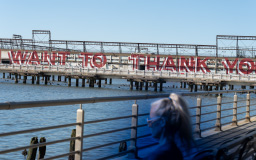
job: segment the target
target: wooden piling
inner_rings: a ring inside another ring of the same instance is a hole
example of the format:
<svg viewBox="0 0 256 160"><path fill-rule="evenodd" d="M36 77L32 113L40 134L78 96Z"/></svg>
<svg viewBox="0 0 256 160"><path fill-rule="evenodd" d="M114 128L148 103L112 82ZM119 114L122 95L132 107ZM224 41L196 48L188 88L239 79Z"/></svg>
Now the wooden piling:
<svg viewBox="0 0 256 160"><path fill-rule="evenodd" d="M36 84L40 84L40 75L37 75L37 79Z"/></svg>
<svg viewBox="0 0 256 160"><path fill-rule="evenodd" d="M105 84L107 84L107 78L105 78Z"/></svg>
<svg viewBox="0 0 256 160"><path fill-rule="evenodd" d="M137 81L135 81L135 86L137 91L139 89L139 85Z"/></svg>
<svg viewBox="0 0 256 160"><path fill-rule="evenodd" d="M21 75L19 73L19 78L17 79L21 79Z"/></svg>
<svg viewBox="0 0 256 160"><path fill-rule="evenodd" d="M52 81L55 81L55 77L56 76L52 75Z"/></svg>
<svg viewBox="0 0 256 160"><path fill-rule="evenodd" d="M15 74L15 83L18 83L18 74Z"/></svg>
<svg viewBox="0 0 256 160"><path fill-rule="evenodd" d="M71 140L70 143L70 148L69 152L71 152L75 151L75 140ZM77 137L76 136L76 129L73 129L71 134L71 138ZM69 155L69 160L74 160L75 156L74 158L74 155Z"/></svg>
<svg viewBox="0 0 256 160"><path fill-rule="evenodd" d="M34 84L35 77L32 75L32 84Z"/></svg>
<svg viewBox="0 0 256 160"><path fill-rule="evenodd" d="M44 77L45 83L46 86L48 82L48 77L46 76Z"/></svg>
<svg viewBox="0 0 256 160"><path fill-rule="evenodd" d="M157 91L157 82L153 82L154 84L154 91Z"/></svg>
<svg viewBox="0 0 256 160"><path fill-rule="evenodd" d="M58 76L58 80L60 83L61 79L61 76Z"/></svg>
<svg viewBox="0 0 256 160"><path fill-rule="evenodd" d="M145 82L145 90L148 91L148 82Z"/></svg>
<svg viewBox="0 0 256 160"><path fill-rule="evenodd" d="M183 83L184 87L182 88L186 88L186 82Z"/></svg>
<svg viewBox="0 0 256 160"><path fill-rule="evenodd" d="M94 80L95 82L94 78L90 78L89 81L89 87L94 87Z"/></svg>
<svg viewBox="0 0 256 160"><path fill-rule="evenodd" d="M180 82L180 88L182 88L182 82Z"/></svg>
<svg viewBox="0 0 256 160"><path fill-rule="evenodd" d="M9 74L9 78L11 79L12 78L12 74L10 72Z"/></svg>
<svg viewBox="0 0 256 160"><path fill-rule="evenodd" d="M109 79L109 84L112 84L112 78Z"/></svg>
<svg viewBox="0 0 256 160"><path fill-rule="evenodd" d="M28 160L35 160L36 159L37 147L33 148L30 148L28 152L27 159ZM33 137L31 140L30 145L38 144L38 138L37 137Z"/></svg>
<svg viewBox="0 0 256 160"><path fill-rule="evenodd" d="M26 84L27 76L25 74L23 77L23 83Z"/></svg>
<svg viewBox="0 0 256 160"><path fill-rule="evenodd" d="M162 91L163 87L163 82L160 82L160 91Z"/></svg>
<svg viewBox="0 0 256 160"><path fill-rule="evenodd" d="M79 85L79 78L76 78L76 87L80 86Z"/></svg>
<svg viewBox="0 0 256 160"><path fill-rule="evenodd" d="M82 78L82 87L85 87L85 78Z"/></svg>
<svg viewBox="0 0 256 160"><path fill-rule="evenodd" d="M139 89L142 90L143 82L139 82Z"/></svg>
<svg viewBox="0 0 256 160"><path fill-rule="evenodd" d="M98 82L98 87L101 88L101 79L99 79Z"/></svg>
<svg viewBox="0 0 256 160"><path fill-rule="evenodd" d="M71 77L68 77L68 85L70 88L71 84Z"/></svg>
<svg viewBox="0 0 256 160"><path fill-rule="evenodd" d="M133 80L130 80L130 90L133 90ZM106 82L106 81L105 80L105 82Z"/></svg>
<svg viewBox="0 0 256 160"><path fill-rule="evenodd" d="M212 86L209 86L208 91L212 91Z"/></svg>
<svg viewBox="0 0 256 160"><path fill-rule="evenodd" d="M194 92L197 92L198 87L197 89L197 87L199 86L195 85L194 86Z"/></svg>
<svg viewBox="0 0 256 160"><path fill-rule="evenodd" d="M38 159L43 159L45 155L46 151L46 146L40 146L39 148L39 152ZM45 137L41 137L40 139L40 143L45 143L46 141Z"/></svg>
<svg viewBox="0 0 256 160"><path fill-rule="evenodd" d="M5 78L5 73L3 73L3 78Z"/></svg>

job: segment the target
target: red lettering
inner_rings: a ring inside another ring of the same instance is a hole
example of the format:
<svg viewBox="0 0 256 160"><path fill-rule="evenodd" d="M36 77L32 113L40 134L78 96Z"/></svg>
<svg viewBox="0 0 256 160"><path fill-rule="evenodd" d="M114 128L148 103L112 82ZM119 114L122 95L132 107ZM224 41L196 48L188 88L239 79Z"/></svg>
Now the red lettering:
<svg viewBox="0 0 256 160"><path fill-rule="evenodd" d="M61 65L65 65L66 59L68 54L69 55L71 54L68 52L58 52L58 56L60 64Z"/></svg>
<svg viewBox="0 0 256 160"><path fill-rule="evenodd" d="M42 62L46 62L50 65L55 65L56 53L54 52L50 53L50 54L49 56L47 51L46 51L44 52L43 53Z"/></svg>
<svg viewBox="0 0 256 160"><path fill-rule="evenodd" d="M252 60L248 58L245 58L241 60L239 64L239 68L240 72L242 72L244 74L249 74L253 72L254 68L254 64ZM246 66L247 70L242 67L245 66Z"/></svg>
<svg viewBox="0 0 256 160"><path fill-rule="evenodd" d="M104 66L106 64L107 60L105 55L101 53L96 53L93 57L92 62L93 60L93 65L98 68L100 68ZM100 63L97 63L96 61L97 59L100 60Z"/></svg>
<svg viewBox="0 0 256 160"><path fill-rule="evenodd" d="M194 71L195 61L194 62L194 57L190 57L188 60L183 56L181 56L180 59L179 63L178 61L179 67L179 71L184 71L184 68L186 72L190 71Z"/></svg>
<svg viewBox="0 0 256 160"><path fill-rule="evenodd" d="M223 65L227 72L227 75L229 73L233 73L233 70L237 63L238 59L236 58L232 64L228 59L229 58L225 58L225 62L222 62Z"/></svg>
<svg viewBox="0 0 256 160"><path fill-rule="evenodd" d="M148 54L146 61L147 70L150 70L152 68L154 70L159 70L160 57L158 55L157 57L153 57L153 61L154 62L150 61L150 57Z"/></svg>
<svg viewBox="0 0 256 160"><path fill-rule="evenodd" d="M172 56L169 56L165 59L164 64L164 68L162 69L167 70L171 69L169 70L173 71L176 71L176 67L174 62Z"/></svg>
<svg viewBox="0 0 256 160"><path fill-rule="evenodd" d="M15 52L11 50L12 51L8 52L8 56L10 60L11 63L20 64L24 64L26 60L27 54L27 52L23 53L22 54L20 50L19 50Z"/></svg>
<svg viewBox="0 0 256 160"><path fill-rule="evenodd" d="M205 73L205 71L208 72L210 72L209 68L207 67L206 62L209 58L208 57L203 60L200 60L200 57L197 57L197 68L196 66L197 70L198 71L202 70L203 73Z"/></svg>
<svg viewBox="0 0 256 160"><path fill-rule="evenodd" d="M33 64L31 65L35 64L38 65L36 64L40 64L38 55L36 51L32 51L34 52L30 53L27 64Z"/></svg>
<svg viewBox="0 0 256 160"><path fill-rule="evenodd" d="M82 58L82 65L83 67L87 67L89 58L89 56L91 56L94 54L90 53L86 53L88 52L84 53L86 52L82 52L81 55L78 56L78 58ZM89 65L93 66L91 64ZM94 67L92 67L92 68L93 68Z"/></svg>

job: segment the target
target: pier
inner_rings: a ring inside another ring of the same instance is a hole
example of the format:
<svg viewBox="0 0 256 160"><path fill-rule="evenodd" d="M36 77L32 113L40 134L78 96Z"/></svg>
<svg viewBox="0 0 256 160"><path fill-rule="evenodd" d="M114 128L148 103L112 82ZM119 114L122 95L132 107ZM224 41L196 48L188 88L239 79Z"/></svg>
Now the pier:
<svg viewBox="0 0 256 160"><path fill-rule="evenodd" d="M8 114L9 110L17 110L24 108L49 107L66 105L79 106L77 110L77 117L76 122L68 122L65 124L50 125L46 127L36 128L38 127L31 127L31 129L25 130L15 130L11 132L0 132L0 138L7 138L9 136L41 131L64 128L72 126L76 127L76 137L67 137L64 139L58 139L32 145L24 146L13 146L9 149L1 150L0 155L3 154L19 151L26 149L52 145L58 143L68 142L74 140L75 140L75 150L67 153L52 155L46 155L45 159L54 159L74 155L76 160L84 159L88 158L86 152L96 149L118 144L126 142L128 145L128 149L124 151L103 157L100 156L96 159L108 159L124 155L123 156L131 158L142 157L153 147L158 143L154 143L142 146L137 142L144 138L151 136L151 134L147 134L143 135L139 133L139 129L148 126L144 123L138 123L141 119L145 119L150 113L140 113L139 110L140 105L138 100L158 98L164 98L169 96L169 94L156 94L154 95L124 96L110 97L102 97L75 99L48 100L40 101L12 102L0 103L0 110ZM238 90L236 91L219 91L191 93L181 93L182 96L195 96L196 106L190 106L191 117L194 130L194 136L199 146L199 151L193 154L198 156L206 151L213 154L220 158L226 157L230 159L240 156L243 158L253 157L256 149L254 148L256 131L255 130L256 121L255 106L256 105L255 100L251 98L251 94L256 91L256 90ZM95 119L87 121L84 120L86 105L92 103L97 103L123 101L132 101L136 101L130 106L132 112L124 116L117 115L113 117L102 119L95 117ZM123 131L130 131L130 138L116 141L110 141L104 144L91 146L92 147L83 146L83 141L91 137L108 134L111 134ZM86 134L87 130L87 125L92 124L97 127L98 123L112 121L118 122L123 119L130 119L131 123L131 127L117 128L90 134ZM216 99L216 103L203 105L204 103L203 95L217 95ZM230 99L225 100L225 94L234 94L234 98L231 102ZM206 109L210 107L213 111ZM238 93L239 95L240 99L238 99Z"/></svg>
<svg viewBox="0 0 256 160"><path fill-rule="evenodd" d="M216 35L216 45L171 44L141 43L114 42L78 41L56 40L51 40L51 31L45 30L32 30L32 39L23 39L21 35L14 35L13 38L0 38L0 70L3 74L3 78L7 75L15 77L15 84L23 77L23 82L25 85L28 76L31 76L32 84L39 84L38 78L43 78L47 86L50 80L55 81L55 75L58 81L64 80L71 87L71 79L76 79L76 86L85 86L85 81L89 82L89 87L94 87L95 80L100 88L103 80L109 79L109 84L112 84L112 79L126 79L130 84L130 90L148 90L149 86L153 87L155 91L162 91L163 87L166 82L181 82L180 88L186 88L192 92L196 92L199 90L207 91L227 89L232 90L234 85L241 85L241 89L245 89L247 85L252 89L255 85L255 74L256 66L255 47L251 46L241 46L246 42L252 42L256 41L256 36L244 36ZM36 38L38 34L47 36L49 41L38 41ZM223 42L235 41L237 46L222 46Z"/></svg>

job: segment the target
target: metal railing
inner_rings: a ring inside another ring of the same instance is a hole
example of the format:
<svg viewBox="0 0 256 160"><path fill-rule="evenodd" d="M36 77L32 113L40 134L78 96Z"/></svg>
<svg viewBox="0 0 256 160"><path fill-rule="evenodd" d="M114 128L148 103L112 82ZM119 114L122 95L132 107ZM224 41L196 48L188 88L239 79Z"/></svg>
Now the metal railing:
<svg viewBox="0 0 256 160"><path fill-rule="evenodd" d="M146 146L138 147L137 142L138 139L150 136L150 134L147 134L138 136L138 128L147 126L147 124L142 124L138 125L138 121L139 117L150 115L148 113L138 114L139 106L136 102L137 100L141 100L157 98L165 98L169 96L169 94L158 94L156 95L149 95L127 96L105 97L86 98L76 99L51 100L39 101L10 102L0 103L0 110L5 110L26 108L43 107L51 106L70 105L78 104L81 106L77 111L77 116L76 123L72 123L31 129L0 133L0 137L8 136L54 129L76 126L76 137L68 138L37 144L7 149L0 151L0 154L3 154L18 151L30 148L35 148L37 147L75 140L75 151L45 158L43 159L53 159L75 155L75 160L81 160L83 152L85 152L96 149L121 143L122 142L130 142L130 145L127 151L107 156L99 159L107 159L127 154L130 158L138 156L138 150L154 145L155 143ZM245 102L245 105L239 106L245 109L246 116L242 118L246 122L250 122L253 115L250 114L251 106L256 105L256 104L250 104L251 101L250 96L250 92L255 92L256 90L237 90L235 91L217 91L209 92L187 93L181 93L182 96L196 96L213 95L218 94L217 103L213 104L202 105L202 97L197 97L197 106L190 107L190 110L196 111L196 114L191 116L192 119L195 118L195 123L192 122L195 127L195 136L202 137L202 132L208 130L213 129L217 131L221 131L224 125L238 125L237 115L241 113L237 113L238 105L237 107L238 102ZM97 103L108 102L127 101L130 100L135 100L135 102L132 106L132 114L130 115L107 118L88 121L84 121L84 111L82 107L83 104ZM124 139L103 144L87 148L83 148L83 143L86 138L118 132L127 130L131 130L130 138ZM127 119L131 117L131 126L122 128L115 129L84 135L84 131L87 124L92 124L97 125L97 123L123 119ZM224 95L234 93L234 101L222 102ZM203 108L217 106L216 111L202 113ZM200 120L205 116L210 114L216 114L216 118L203 121ZM238 101L237 97L237 93L243 93L247 93L245 100ZM215 125L201 129L202 124L206 123L211 121L215 121ZM233 114L221 116L222 113L229 110L233 110ZM233 105L233 107L222 109L222 105L227 104ZM224 122L223 123L222 118L232 117L234 118Z"/></svg>
<svg viewBox="0 0 256 160"><path fill-rule="evenodd" d="M95 74L105 76L117 76L121 77L126 76L138 76L147 77L147 76L160 78L165 79L171 78L172 79L191 79L200 78L212 80L233 81L254 82L256 79L256 75L231 75L223 73L223 74L193 72L190 73L186 72L161 71L141 70L119 69L108 69L102 68L98 69L96 68L92 69L80 67L60 66L54 66L32 65L28 65L8 64L0 64L0 68L1 72L25 72L29 73L42 72L54 74L59 75L57 74L64 73L70 75L93 74Z"/></svg>

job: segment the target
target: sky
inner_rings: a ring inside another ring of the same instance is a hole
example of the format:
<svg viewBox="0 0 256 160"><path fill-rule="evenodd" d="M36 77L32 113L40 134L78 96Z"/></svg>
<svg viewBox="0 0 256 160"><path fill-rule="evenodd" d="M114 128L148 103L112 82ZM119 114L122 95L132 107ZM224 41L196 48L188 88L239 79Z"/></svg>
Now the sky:
<svg viewBox="0 0 256 160"><path fill-rule="evenodd" d="M0 0L1 21L0 26L0 38L11 38L13 34L19 34L28 39L32 38L32 30L50 30L52 35L52 40L70 40L93 41L122 42L157 43L180 44L195 44L216 45L216 35L237 35L256 36L256 22L255 18L256 14L256 0L173 0L79 0L11 0Z"/></svg>

